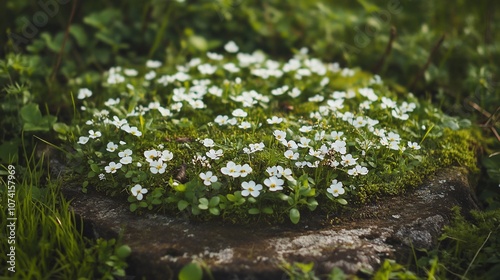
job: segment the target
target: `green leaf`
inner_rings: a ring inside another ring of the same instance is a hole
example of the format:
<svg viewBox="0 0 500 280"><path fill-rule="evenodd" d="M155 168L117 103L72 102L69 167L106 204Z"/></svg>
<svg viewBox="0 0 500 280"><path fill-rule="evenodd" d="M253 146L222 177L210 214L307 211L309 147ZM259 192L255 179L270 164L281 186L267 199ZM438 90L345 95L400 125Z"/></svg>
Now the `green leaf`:
<svg viewBox="0 0 500 280"><path fill-rule="evenodd" d="M252 208L248 210L248 213L253 215L261 213L259 212L261 211L257 208Z"/></svg>
<svg viewBox="0 0 500 280"><path fill-rule="evenodd" d="M376 5L371 2L372 1L364 0L357 0L357 2L361 4L367 13L371 13L379 11L381 9Z"/></svg>
<svg viewBox="0 0 500 280"><path fill-rule="evenodd" d="M131 253L131 248L127 245L123 245L116 249L115 254L118 258L123 259L127 258Z"/></svg>
<svg viewBox="0 0 500 280"><path fill-rule="evenodd" d="M211 207L213 208L209 208L209 212L213 215L219 215L220 213L220 212L219 208L215 207Z"/></svg>
<svg viewBox="0 0 500 280"><path fill-rule="evenodd" d="M211 184L211 187L216 190L219 190L221 188L222 184L219 182L215 182Z"/></svg>
<svg viewBox="0 0 500 280"><path fill-rule="evenodd" d="M262 209L262 212L266 214L273 214L273 209L270 207L266 207Z"/></svg>
<svg viewBox="0 0 500 280"><path fill-rule="evenodd" d="M199 203L198 208L202 210L207 210L209 208L207 204L200 204Z"/></svg>
<svg viewBox="0 0 500 280"><path fill-rule="evenodd" d="M101 171L98 165L97 164L93 164L90 166L92 170L93 171L97 173L99 173Z"/></svg>
<svg viewBox="0 0 500 280"><path fill-rule="evenodd" d="M204 198L200 198L199 201L199 203L203 205L207 205L208 207L209 203L208 199L203 197Z"/></svg>
<svg viewBox="0 0 500 280"><path fill-rule="evenodd" d="M162 201L160 199L156 198L154 199L153 199L151 203L154 205L158 205L162 203Z"/></svg>
<svg viewBox="0 0 500 280"><path fill-rule="evenodd" d="M126 178L131 178L134 174L134 172L132 171L128 171L125 175Z"/></svg>
<svg viewBox="0 0 500 280"><path fill-rule="evenodd" d="M194 215L199 215L201 213L200 208L196 205L192 205L191 209L191 213Z"/></svg>
<svg viewBox="0 0 500 280"><path fill-rule="evenodd" d="M203 272L201 268L198 264L194 263L189 263L183 267L179 273L178 278L180 280L201 280L203 275Z"/></svg>
<svg viewBox="0 0 500 280"><path fill-rule="evenodd" d="M72 24L69 31L71 35L75 38L77 44L81 47L85 46L87 42L87 36L82 26L77 24Z"/></svg>
<svg viewBox="0 0 500 280"><path fill-rule="evenodd" d="M177 205L179 210L182 211L186 208L188 208L186 207L190 204L188 202L184 200L180 200Z"/></svg>
<svg viewBox="0 0 500 280"><path fill-rule="evenodd" d="M341 198L339 198L338 197L337 202L343 205L347 205L348 203L345 199Z"/></svg>
<svg viewBox="0 0 500 280"><path fill-rule="evenodd" d="M130 203L130 210L131 212L135 212L137 210L138 206L136 203L132 203L131 205Z"/></svg>
<svg viewBox="0 0 500 280"><path fill-rule="evenodd" d="M20 113L22 120L26 123L38 124L42 118L42 115L38 105L33 103L28 103L30 104L27 104L21 108Z"/></svg>
<svg viewBox="0 0 500 280"><path fill-rule="evenodd" d="M317 207L318 206L318 202L314 198L310 198L308 201L308 207L310 211L314 211Z"/></svg>
<svg viewBox="0 0 500 280"><path fill-rule="evenodd" d="M289 215L290 219L293 224L297 224L299 222L300 218L300 213L298 209L296 208L292 208L290 211Z"/></svg>
<svg viewBox="0 0 500 280"><path fill-rule="evenodd" d="M66 124L62 123L54 123L53 127L52 125L53 130L57 132L57 133L64 134L68 133L69 129L69 128Z"/></svg>
<svg viewBox="0 0 500 280"><path fill-rule="evenodd" d="M314 262L307 263L300 263L298 262L294 264L305 274L306 274L312 271L314 266Z"/></svg>
<svg viewBox="0 0 500 280"><path fill-rule="evenodd" d="M214 207L218 205L220 201L220 198L217 196L213 197L210 200L209 205L210 207Z"/></svg>

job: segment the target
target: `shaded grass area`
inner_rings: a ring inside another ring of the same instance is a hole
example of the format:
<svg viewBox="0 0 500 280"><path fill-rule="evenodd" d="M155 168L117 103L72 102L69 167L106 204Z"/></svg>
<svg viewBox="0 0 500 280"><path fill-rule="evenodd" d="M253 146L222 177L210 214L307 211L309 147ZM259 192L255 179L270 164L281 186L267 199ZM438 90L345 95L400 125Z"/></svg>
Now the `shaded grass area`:
<svg viewBox="0 0 500 280"><path fill-rule="evenodd" d="M7 242L7 235L13 235L9 232L2 230L1 235L0 251L5 252L0 257L0 279L112 279L116 276L124 276L127 265L125 259L130 253L130 248L114 240L90 240L84 237L82 232L81 221L71 209L69 201L65 200L60 191L61 181L45 177L45 168L43 160L35 160L33 154L25 164L14 164L12 169L2 165L2 170L16 170L8 180L15 183L16 189L15 196L8 196L6 189L8 176L2 178L2 186L0 190L0 225L3 230L13 221L6 219L11 216L7 210L8 202L16 201L14 209L16 218L14 232L15 242ZM7 256L8 252L14 252L15 258ZM10 265L6 265L8 260L15 260Z"/></svg>

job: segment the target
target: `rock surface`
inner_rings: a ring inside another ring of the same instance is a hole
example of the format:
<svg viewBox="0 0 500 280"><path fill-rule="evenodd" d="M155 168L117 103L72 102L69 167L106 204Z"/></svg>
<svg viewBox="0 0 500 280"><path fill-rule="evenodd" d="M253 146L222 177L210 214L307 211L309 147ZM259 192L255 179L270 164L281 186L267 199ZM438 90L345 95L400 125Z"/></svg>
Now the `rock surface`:
<svg viewBox="0 0 500 280"><path fill-rule="evenodd" d="M195 259L201 260L209 266L215 279L283 279L285 275L279 266L284 262L314 262L317 275L326 274L337 266L349 274L355 274L361 269L375 270L384 258L398 259L403 262L408 257L412 245L416 248L431 248L436 242L444 225L448 224L452 217L451 207L460 206L465 214L477 207L465 170L461 168L448 168L437 173L424 184L402 196L386 198L358 210L339 224L329 225L307 224L302 222L295 226L255 227L208 223L194 223L183 219L151 214L137 215L129 212L127 203L94 193L82 194L78 188L65 187L63 191L76 213L84 219L86 229L91 229L93 237L113 238L123 231L123 242L131 247L133 252L129 260L130 269L129 274L148 279L175 279L181 267Z"/></svg>

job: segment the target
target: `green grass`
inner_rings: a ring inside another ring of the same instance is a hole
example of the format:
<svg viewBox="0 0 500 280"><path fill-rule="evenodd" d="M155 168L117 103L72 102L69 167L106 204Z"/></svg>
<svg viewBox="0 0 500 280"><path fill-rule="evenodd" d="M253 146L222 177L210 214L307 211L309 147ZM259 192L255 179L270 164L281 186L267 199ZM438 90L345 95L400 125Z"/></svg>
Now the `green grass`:
<svg viewBox="0 0 500 280"><path fill-rule="evenodd" d="M46 171L43 160L36 160L32 153L26 164L20 164L14 163L16 174L15 173L16 192L14 198L16 202L15 214L17 219L15 244L7 244L6 231L2 230L1 235L0 252L10 252L10 246L15 246L15 273L10 272L5 265L8 259L6 254L0 255L0 279L113 279L114 275L125 275L124 269L127 265L124 261L130 250L127 246L122 246L114 240L90 240L84 237L82 233L83 228L76 225L81 223L71 209L69 203L60 192L61 181L45 177ZM6 230L8 213L6 207L8 199L8 193L5 188L7 181L7 177L2 177L2 186L0 190L0 227ZM7 170L6 165L1 168Z"/></svg>

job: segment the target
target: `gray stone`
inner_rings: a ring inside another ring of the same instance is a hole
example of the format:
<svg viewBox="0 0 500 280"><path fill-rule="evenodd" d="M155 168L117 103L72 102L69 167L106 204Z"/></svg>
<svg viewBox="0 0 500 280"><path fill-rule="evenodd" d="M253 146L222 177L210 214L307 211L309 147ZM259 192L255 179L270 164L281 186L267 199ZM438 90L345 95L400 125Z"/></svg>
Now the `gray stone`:
<svg viewBox="0 0 500 280"><path fill-rule="evenodd" d="M331 225L326 222L302 222L295 226L243 226L215 223L195 223L184 219L155 214L137 215L129 212L127 203L96 193L82 194L79 189L68 186L63 190L76 213L84 219L87 229L91 228L94 237L112 238L123 232L123 241L132 248L129 274L152 279L175 279L180 268L194 259L202 261L210 267L215 279L281 279L285 277L279 265L285 262L314 262L317 274L325 274L338 267L350 274L355 274L361 269L375 270L385 258L398 259L402 261L409 256L411 247L430 249L435 244L445 225L449 224L452 217L451 207L460 206L465 214L477 207L465 169L459 168L448 168L437 173L424 184L404 195L384 198L373 204L364 206L342 219L340 223Z"/></svg>

